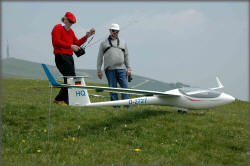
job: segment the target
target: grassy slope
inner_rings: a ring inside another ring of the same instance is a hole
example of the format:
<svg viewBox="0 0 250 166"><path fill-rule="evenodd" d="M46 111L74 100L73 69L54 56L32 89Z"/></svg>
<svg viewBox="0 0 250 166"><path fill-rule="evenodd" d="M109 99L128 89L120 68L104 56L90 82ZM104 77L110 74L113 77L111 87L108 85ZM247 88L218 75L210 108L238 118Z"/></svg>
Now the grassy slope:
<svg viewBox="0 0 250 166"><path fill-rule="evenodd" d="M246 165L248 161L247 149L248 145L248 108L249 104L241 101L237 101L231 104L207 110L203 110L191 111L187 114L179 114L172 107L154 106L134 106L132 110L120 109L114 109L110 107L82 108L80 107L66 107L53 104L51 114L50 138L48 142L48 120L49 94L48 81L44 80L18 79L3 79L2 98L2 163L19 165L30 164L56 165L69 164L89 164L87 165L112 164L128 165L135 164L155 164L159 165L174 164L182 164L187 165L194 164L198 165L217 164ZM99 101L105 99L93 97L91 101ZM57 94L58 89L53 89L53 97ZM134 151L137 148L142 150L138 152Z"/></svg>

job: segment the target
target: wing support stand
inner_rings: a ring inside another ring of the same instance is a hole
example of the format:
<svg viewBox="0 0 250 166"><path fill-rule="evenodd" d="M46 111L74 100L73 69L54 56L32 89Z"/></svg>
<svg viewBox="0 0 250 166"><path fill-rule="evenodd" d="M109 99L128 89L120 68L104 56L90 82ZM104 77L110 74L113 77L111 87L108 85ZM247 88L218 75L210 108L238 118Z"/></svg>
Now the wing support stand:
<svg viewBox="0 0 250 166"><path fill-rule="evenodd" d="M188 109L183 108L179 108L175 107L175 108L178 112L179 113L184 113L182 114L188 113Z"/></svg>
<svg viewBox="0 0 250 166"><path fill-rule="evenodd" d="M48 141L49 143L50 131L50 118L51 114L52 100L52 90L53 88L51 84L50 85L50 102L49 109L48 122Z"/></svg>

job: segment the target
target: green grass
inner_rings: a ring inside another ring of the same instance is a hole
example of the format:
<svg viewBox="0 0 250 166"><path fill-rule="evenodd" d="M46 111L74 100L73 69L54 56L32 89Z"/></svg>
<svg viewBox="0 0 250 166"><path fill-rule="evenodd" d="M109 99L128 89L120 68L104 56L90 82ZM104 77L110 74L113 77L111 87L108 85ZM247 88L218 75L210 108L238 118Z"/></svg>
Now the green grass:
<svg viewBox="0 0 250 166"><path fill-rule="evenodd" d="M93 108L52 105L50 124L50 136L48 141L49 103L49 95L50 91L48 81L44 80L20 79L2 79L2 164L7 165L89 165L167 165L165 164L175 165L247 165L248 161L248 109L249 103L240 101L239 100L227 105L207 110L198 110L194 111L190 110L187 114L179 114L174 108L159 106L133 106L131 110L122 109L115 109L111 107L97 107ZM92 101L109 100L106 98L90 97ZM53 89L53 99L59 90L60 89ZM141 149L141 151L135 151L135 149Z"/></svg>

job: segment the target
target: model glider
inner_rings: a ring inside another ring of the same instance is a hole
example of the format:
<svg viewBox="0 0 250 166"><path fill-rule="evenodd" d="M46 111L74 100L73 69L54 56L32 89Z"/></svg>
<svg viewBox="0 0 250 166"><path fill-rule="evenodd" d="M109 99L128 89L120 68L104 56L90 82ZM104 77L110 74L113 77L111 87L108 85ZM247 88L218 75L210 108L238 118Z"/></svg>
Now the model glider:
<svg viewBox="0 0 250 166"><path fill-rule="evenodd" d="M99 106L104 106L127 105L156 105L171 106L176 107L181 109L179 110L192 109L205 109L226 104L233 102L235 98L223 92L215 91L216 90L224 87L217 76L216 79L219 87L207 89L189 88L180 88L167 91L163 92L155 91L134 89L122 88L117 88L97 86L86 86L83 76L67 76L67 84L62 84L57 82L45 64L41 64L44 70L52 87L56 88L60 88L64 87L68 88L69 100L69 105L74 106L86 106L90 107ZM97 91L104 91L122 93L136 94L141 95L145 95L142 97L123 100L110 101L100 102L91 103L89 97L87 89L93 89Z"/></svg>

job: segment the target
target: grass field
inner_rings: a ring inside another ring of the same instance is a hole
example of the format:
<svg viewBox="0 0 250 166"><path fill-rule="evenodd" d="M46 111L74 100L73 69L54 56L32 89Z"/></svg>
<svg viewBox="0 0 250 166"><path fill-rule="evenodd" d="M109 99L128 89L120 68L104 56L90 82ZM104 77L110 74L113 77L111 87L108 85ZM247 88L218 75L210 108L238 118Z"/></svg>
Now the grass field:
<svg viewBox="0 0 250 166"><path fill-rule="evenodd" d="M187 114L180 114L173 108L164 106L134 106L131 110L123 109L115 109L111 107L101 107L91 108L62 106L53 104L51 112L50 127L48 126L49 118L49 96L50 90L47 80L17 79L2 79L2 165L9 165L91 165L167 165L247 165L249 156L248 147L248 111L249 103L237 100L231 104L207 110L198 110L194 111L190 110ZM91 101L109 100L104 98L91 97ZM59 89L53 89L53 98L57 93ZM48 141L48 131L51 133Z"/></svg>

